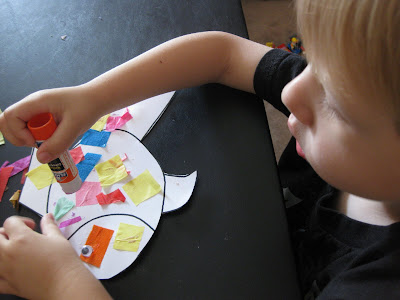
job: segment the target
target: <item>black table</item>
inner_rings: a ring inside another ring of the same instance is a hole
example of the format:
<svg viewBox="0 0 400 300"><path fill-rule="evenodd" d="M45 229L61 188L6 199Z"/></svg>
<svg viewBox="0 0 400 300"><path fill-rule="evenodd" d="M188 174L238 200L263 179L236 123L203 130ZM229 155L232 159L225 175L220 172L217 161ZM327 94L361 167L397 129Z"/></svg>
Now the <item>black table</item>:
<svg viewBox="0 0 400 300"><path fill-rule="evenodd" d="M145 145L160 163L163 171L174 174L186 174L198 169L198 179L194 193L188 204L180 210L163 216L153 237L140 256L126 271L109 280L101 281L115 299L259 299L295 299L299 295L275 160L262 100L252 95L216 84L211 84L180 91L156 126L144 140ZM26 0L22 1L1 1L0 6L0 108L4 109L30 93L40 89L81 84L119 64L167 40L187 33L210 30L221 30L248 37L239 0L183 0L57 1ZM20 174L11 179L0 207L0 224L15 212L8 200L16 189L20 188ZM29 154L31 149L15 147L8 142L0 148L0 163L6 160L12 162ZM19 214L39 219L36 215L22 206ZM5 299L15 299L11 296L1 296Z"/></svg>

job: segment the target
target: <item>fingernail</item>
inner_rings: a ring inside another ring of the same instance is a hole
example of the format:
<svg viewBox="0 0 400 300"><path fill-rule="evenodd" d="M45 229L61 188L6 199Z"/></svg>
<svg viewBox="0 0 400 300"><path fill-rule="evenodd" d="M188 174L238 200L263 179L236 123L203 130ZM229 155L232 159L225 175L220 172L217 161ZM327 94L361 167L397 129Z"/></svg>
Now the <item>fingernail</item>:
<svg viewBox="0 0 400 300"><path fill-rule="evenodd" d="M54 215L52 213L48 213L49 218L54 222L55 222Z"/></svg>

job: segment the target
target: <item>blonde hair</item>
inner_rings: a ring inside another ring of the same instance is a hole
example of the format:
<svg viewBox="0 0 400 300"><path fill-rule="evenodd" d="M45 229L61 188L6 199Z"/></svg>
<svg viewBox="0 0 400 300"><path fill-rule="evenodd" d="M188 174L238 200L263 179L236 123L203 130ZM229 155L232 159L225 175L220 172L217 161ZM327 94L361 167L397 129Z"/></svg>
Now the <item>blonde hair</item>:
<svg viewBox="0 0 400 300"><path fill-rule="evenodd" d="M298 27L304 43L307 58L312 65L316 73L328 75L319 79L327 81L343 96L350 98L356 94L377 101L382 101L394 115L396 129L400 134L400 0L297 0L296 4Z"/></svg>

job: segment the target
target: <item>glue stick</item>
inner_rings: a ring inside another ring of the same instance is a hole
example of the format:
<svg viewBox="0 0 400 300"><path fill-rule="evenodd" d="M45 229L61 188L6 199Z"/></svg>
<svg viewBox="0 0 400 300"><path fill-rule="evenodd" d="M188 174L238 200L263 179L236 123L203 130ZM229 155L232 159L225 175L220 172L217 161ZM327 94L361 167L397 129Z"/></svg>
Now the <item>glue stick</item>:
<svg viewBox="0 0 400 300"><path fill-rule="evenodd" d="M69 152L65 151L60 156L60 157L48 163L48 164L54 175L57 181L61 186L63 190L66 194L70 194L74 193L80 189L82 182L77 168ZM52 136L57 127L57 125L51 113L42 113L32 118L28 123L28 128L35 139L38 147L47 139Z"/></svg>

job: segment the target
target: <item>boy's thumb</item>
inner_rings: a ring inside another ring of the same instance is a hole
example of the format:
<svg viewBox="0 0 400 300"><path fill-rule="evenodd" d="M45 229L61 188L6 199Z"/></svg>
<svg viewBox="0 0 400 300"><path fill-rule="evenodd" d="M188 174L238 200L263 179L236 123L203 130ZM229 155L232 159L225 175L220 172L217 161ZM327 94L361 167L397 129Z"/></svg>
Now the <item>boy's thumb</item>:
<svg viewBox="0 0 400 300"><path fill-rule="evenodd" d="M54 219L54 216L50 213L49 213L42 217L40 224L42 233L44 235L50 236L51 235L61 235L62 237L62 234L56 223Z"/></svg>

